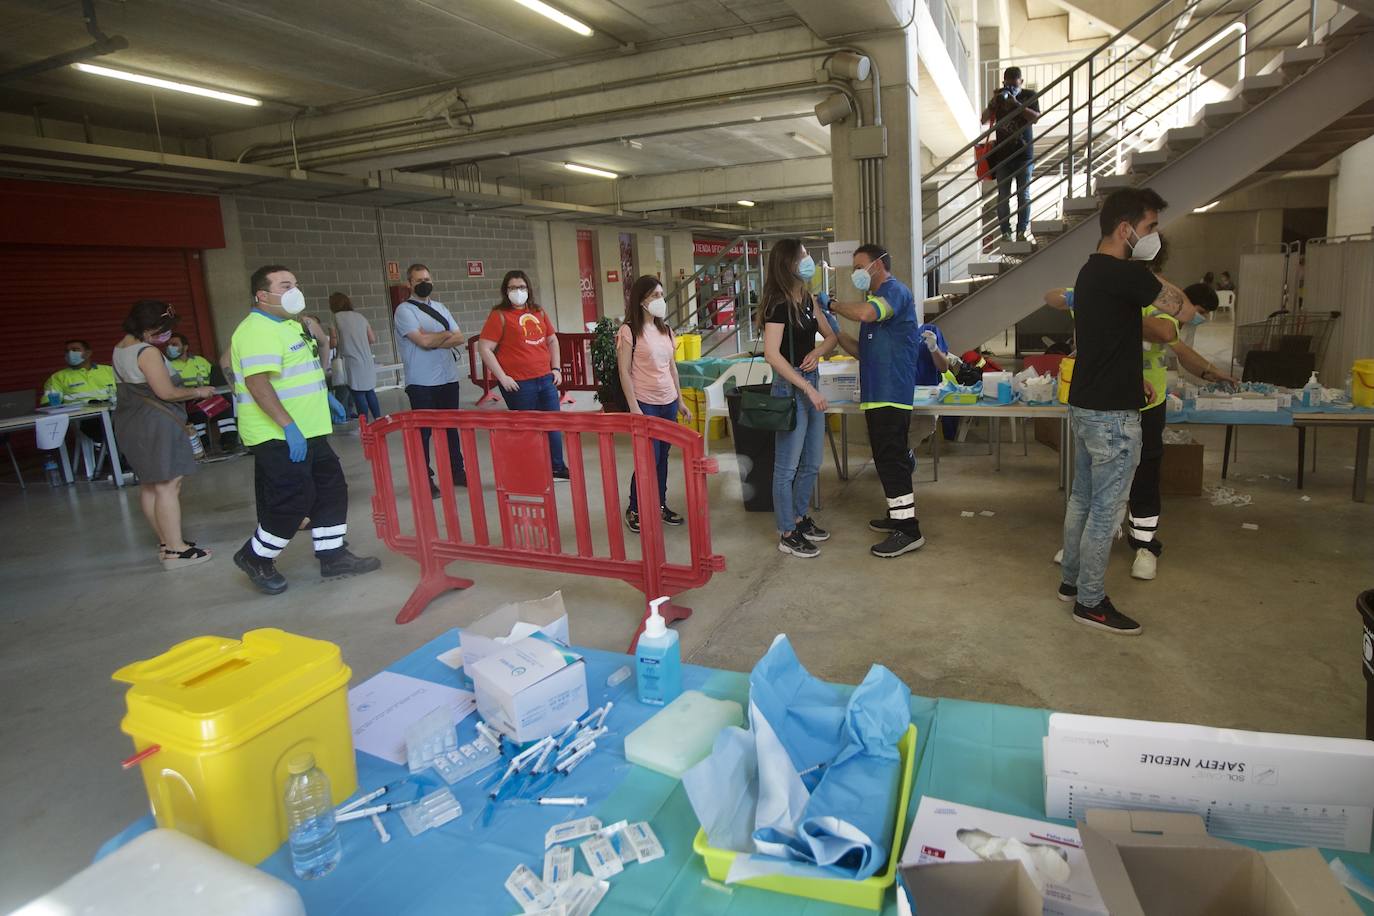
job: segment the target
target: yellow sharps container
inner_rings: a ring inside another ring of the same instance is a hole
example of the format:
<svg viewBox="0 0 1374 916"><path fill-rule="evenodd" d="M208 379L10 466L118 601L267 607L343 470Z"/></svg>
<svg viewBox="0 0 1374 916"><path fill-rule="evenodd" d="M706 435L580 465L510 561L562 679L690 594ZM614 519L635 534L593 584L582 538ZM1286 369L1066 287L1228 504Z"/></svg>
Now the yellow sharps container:
<svg viewBox="0 0 1374 916"><path fill-rule="evenodd" d="M329 778L335 805L356 791L357 781L346 690L351 673L336 645L270 628L248 631L241 640L209 636L184 641L157 657L125 666L112 676L131 685L121 729L132 737L157 825L180 830L248 863L257 864L274 852L288 837L283 798L291 758L308 751Z"/></svg>

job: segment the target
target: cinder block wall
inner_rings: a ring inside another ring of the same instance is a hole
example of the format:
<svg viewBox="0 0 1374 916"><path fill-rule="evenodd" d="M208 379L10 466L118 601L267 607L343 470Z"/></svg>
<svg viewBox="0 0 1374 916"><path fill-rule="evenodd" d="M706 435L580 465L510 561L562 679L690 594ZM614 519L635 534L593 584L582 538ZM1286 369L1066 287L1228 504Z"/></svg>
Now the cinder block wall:
<svg viewBox="0 0 1374 916"><path fill-rule="evenodd" d="M475 336L496 300L502 275L509 269L521 269L535 277L535 251L532 224L522 220L481 215L449 214L238 197L237 211L246 275L262 264L280 263L295 272L307 302L307 312L329 325L328 297L335 291L344 292L371 322L379 340L374 350L379 362L396 362L384 262L397 260L403 272L410 263L425 263L436 280L434 297L446 305L469 336ZM485 277L467 277L467 260L482 260Z"/></svg>

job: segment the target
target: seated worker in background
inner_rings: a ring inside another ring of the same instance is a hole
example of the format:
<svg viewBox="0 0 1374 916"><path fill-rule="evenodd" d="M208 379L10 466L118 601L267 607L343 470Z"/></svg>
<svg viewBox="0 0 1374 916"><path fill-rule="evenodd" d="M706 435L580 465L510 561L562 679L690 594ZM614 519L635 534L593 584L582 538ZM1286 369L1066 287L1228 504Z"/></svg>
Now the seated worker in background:
<svg viewBox="0 0 1374 916"><path fill-rule="evenodd" d="M1220 274L1216 284L1215 289L1219 291L1235 291L1235 286L1229 271L1222 271ZM1298 276L1301 281L1301 269ZM1299 282L1300 287L1302 282Z"/></svg>
<svg viewBox="0 0 1374 916"><path fill-rule="evenodd" d="M183 387L211 386L212 365L205 357L193 353L191 343L183 334L174 333L167 344L166 357L172 369L178 376ZM188 402L186 406L188 424L205 424L206 436L209 440L212 453L220 449L218 422L211 420L195 406L195 402Z"/></svg>
<svg viewBox="0 0 1374 916"><path fill-rule="evenodd" d="M116 380L112 366L96 364L93 360L90 344L84 340L74 339L66 342L65 349L66 366L54 373L46 380L39 406L77 405L95 402L115 402ZM103 444L105 440L104 427L99 415L81 419L78 425L81 432L92 441Z"/></svg>

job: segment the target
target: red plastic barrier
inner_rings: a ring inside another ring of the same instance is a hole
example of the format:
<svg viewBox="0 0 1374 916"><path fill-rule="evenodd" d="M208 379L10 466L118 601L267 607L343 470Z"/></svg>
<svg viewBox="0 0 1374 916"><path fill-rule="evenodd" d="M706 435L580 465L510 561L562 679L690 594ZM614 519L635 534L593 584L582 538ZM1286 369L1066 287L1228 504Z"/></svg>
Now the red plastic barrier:
<svg viewBox="0 0 1374 916"><path fill-rule="evenodd" d="M567 394L571 391L596 391L597 385L591 366L590 346L593 335L589 333L561 333L557 334L560 347L560 368L563 380L559 390L564 394L564 403L572 403ZM481 359L478 350L478 338L470 338L467 345L470 365L469 376L471 382L483 392L476 403L478 407L497 398L497 382Z"/></svg>
<svg viewBox="0 0 1374 916"><path fill-rule="evenodd" d="M701 586L725 566L724 557L711 552L706 475L718 471L715 460L704 457L702 437L690 428L663 419L629 414L420 410L397 413L362 426L362 445L374 475L373 516L378 535L393 551L411 556L420 564L420 582L395 619L404 624L416 618L433 599L446 590L470 587L473 580L447 575L446 566L457 559L620 579L645 593L644 618L648 615L647 600ZM667 562L659 512L641 514L640 558L627 557L616 458L616 436L630 436L640 506L658 505L657 479L652 443L656 439L674 446L673 459L683 461L685 483L684 504L691 559L686 565ZM563 547L547 434L550 430L564 433L575 547ZM599 456L605 531L597 540L608 545L604 554L594 548L583 447L583 437L594 437ZM450 471L447 436L439 433L451 429L459 431L468 484L465 494L471 530L464 530ZM389 436L401 438L413 524L403 524L393 476ZM431 439L440 498L433 500L419 432L427 427L435 431ZM488 525L487 488L494 492L499 534L494 543ZM479 430L490 434L490 468L485 468L476 442ZM668 603L662 613L669 621L688 618L691 609ZM631 652L643 627L643 619L631 644Z"/></svg>

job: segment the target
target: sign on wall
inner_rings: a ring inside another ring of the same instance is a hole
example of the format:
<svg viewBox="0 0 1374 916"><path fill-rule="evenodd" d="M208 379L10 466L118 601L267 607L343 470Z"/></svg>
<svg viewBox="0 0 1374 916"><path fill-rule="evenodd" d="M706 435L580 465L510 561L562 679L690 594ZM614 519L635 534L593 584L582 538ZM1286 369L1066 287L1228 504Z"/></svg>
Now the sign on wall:
<svg viewBox="0 0 1374 916"><path fill-rule="evenodd" d="M467 270L467 276L471 278L479 278L484 277L484 262L480 260L469 260L466 262Z"/></svg>
<svg viewBox="0 0 1374 916"><path fill-rule="evenodd" d="M693 238L694 256L698 258L709 258L718 256L726 251L727 244L726 240L713 239ZM759 241L751 240L748 244L750 258L759 257L761 250ZM737 257L743 255L743 245L738 243L730 248L730 254Z"/></svg>
<svg viewBox="0 0 1374 916"><path fill-rule="evenodd" d="M606 274L607 283L615 283L620 282L620 275L618 270L608 270Z"/></svg>
<svg viewBox="0 0 1374 916"><path fill-rule="evenodd" d="M579 282L582 311L584 322L596 322L600 316L600 310L596 292L595 273L595 253L592 232L588 230L577 230L576 239L579 268Z"/></svg>
<svg viewBox="0 0 1374 916"><path fill-rule="evenodd" d="M386 267L386 274L388 282L399 282L401 279L401 269L398 261L394 260L388 260L385 265Z"/></svg>

